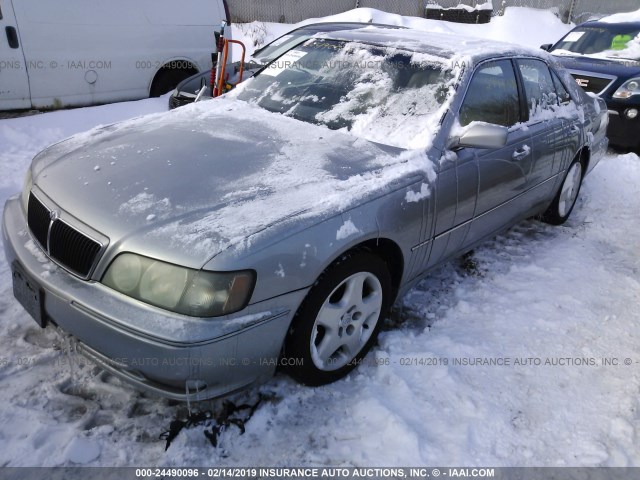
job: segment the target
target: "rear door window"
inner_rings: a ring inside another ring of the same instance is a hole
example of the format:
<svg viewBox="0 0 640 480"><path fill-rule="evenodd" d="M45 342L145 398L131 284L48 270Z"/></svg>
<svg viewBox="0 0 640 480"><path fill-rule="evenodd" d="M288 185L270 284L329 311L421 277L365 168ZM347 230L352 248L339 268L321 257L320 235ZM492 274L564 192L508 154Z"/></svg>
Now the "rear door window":
<svg viewBox="0 0 640 480"><path fill-rule="evenodd" d="M562 105L566 105L570 103L572 99L568 91L556 73L552 71L552 77L553 81L558 97L559 103Z"/></svg>
<svg viewBox="0 0 640 480"><path fill-rule="evenodd" d="M550 70L545 62L539 60L529 59L521 59L517 61L518 67L522 77L528 108L529 106L529 118L534 119L542 115L548 111L553 111L553 107L558 106L558 101L556 91L556 87L552 79Z"/></svg>

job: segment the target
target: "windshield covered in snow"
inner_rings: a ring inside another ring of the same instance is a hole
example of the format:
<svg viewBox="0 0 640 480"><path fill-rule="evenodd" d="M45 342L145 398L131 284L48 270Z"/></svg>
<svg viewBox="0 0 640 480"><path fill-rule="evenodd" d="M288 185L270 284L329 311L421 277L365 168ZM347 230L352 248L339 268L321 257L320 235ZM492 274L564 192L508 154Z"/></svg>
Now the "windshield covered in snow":
<svg viewBox="0 0 640 480"><path fill-rule="evenodd" d="M405 148L418 148L428 144L436 129L444 107L453 93L456 74L443 58L428 54L327 39L310 39L304 44L280 57L237 91L237 97L266 109L310 123L324 125L331 129L347 131L369 140Z"/></svg>
<svg viewBox="0 0 640 480"><path fill-rule="evenodd" d="M621 24L612 24L605 26L588 26L577 28L565 36L553 49L553 54L566 55L576 54L617 59L640 60L640 29L637 25Z"/></svg>

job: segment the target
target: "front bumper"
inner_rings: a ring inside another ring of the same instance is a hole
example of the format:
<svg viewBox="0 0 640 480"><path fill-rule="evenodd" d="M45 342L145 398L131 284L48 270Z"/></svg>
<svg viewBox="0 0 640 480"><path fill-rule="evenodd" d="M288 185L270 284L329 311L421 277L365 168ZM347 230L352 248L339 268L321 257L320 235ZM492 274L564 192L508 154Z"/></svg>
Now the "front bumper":
<svg viewBox="0 0 640 480"><path fill-rule="evenodd" d="M194 102L196 97L195 95L187 94L182 92L178 93L174 91L169 98L168 106L169 110L171 110Z"/></svg>
<svg viewBox="0 0 640 480"><path fill-rule="evenodd" d="M222 396L266 380L273 375L285 336L293 314L307 293L305 289L252 305L234 315L212 319L197 319L176 314L149 306L118 293L97 282L81 280L51 262L32 240L19 199L14 197L6 202L3 218L3 235L5 254L10 265L17 263L28 277L40 286L43 300L43 317L47 323L72 336L80 352L120 378L142 389L167 397L184 401Z"/></svg>
<svg viewBox="0 0 640 480"><path fill-rule="evenodd" d="M624 148L640 148L640 115L634 119L627 118L625 113L627 109L632 108L640 109L640 104L633 104L635 105L607 102L609 113L609 125L607 131L607 135L612 146Z"/></svg>

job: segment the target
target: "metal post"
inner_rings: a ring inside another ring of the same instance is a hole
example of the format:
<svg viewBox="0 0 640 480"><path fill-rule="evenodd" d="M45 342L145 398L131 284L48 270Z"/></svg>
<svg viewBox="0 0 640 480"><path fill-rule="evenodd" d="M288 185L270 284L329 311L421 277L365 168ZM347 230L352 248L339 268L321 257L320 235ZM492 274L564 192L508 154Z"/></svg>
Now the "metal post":
<svg viewBox="0 0 640 480"><path fill-rule="evenodd" d="M568 23L574 22L573 21L573 15L575 10L576 4L578 0L571 0L568 16Z"/></svg>

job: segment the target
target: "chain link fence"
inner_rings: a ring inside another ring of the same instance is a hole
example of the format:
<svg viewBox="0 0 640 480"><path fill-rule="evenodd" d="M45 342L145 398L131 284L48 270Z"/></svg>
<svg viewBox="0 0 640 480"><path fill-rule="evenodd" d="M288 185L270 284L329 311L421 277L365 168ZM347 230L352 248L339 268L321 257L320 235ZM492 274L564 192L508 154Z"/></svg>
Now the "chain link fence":
<svg viewBox="0 0 640 480"><path fill-rule="evenodd" d="M425 17L427 9L431 7L450 8L463 4L473 8L492 2L493 15L502 15L507 7L528 7L553 11L563 21L577 23L611 14L636 10L640 8L640 0L488 0L260 0L228 0L233 22L243 23L257 21L287 23L295 23L310 18L322 17L339 13L359 7L373 8L402 15Z"/></svg>
<svg viewBox="0 0 640 480"><path fill-rule="evenodd" d="M357 0L358 7L367 8L372 8L402 15L423 17L425 14L425 1L417 0Z"/></svg>
<svg viewBox="0 0 640 480"><path fill-rule="evenodd" d="M493 3L494 7L494 15L503 15L506 8L511 7L527 7L551 11L559 17L563 22L568 23L570 20L570 16L572 5L576 0L497 0Z"/></svg>
<svg viewBox="0 0 640 480"><path fill-rule="evenodd" d="M628 12L640 9L640 0L574 0L574 6L571 13L571 21L575 23L580 23L588 20L592 18L599 18L605 15L617 13Z"/></svg>
<svg viewBox="0 0 640 480"><path fill-rule="evenodd" d="M228 3L233 22L242 23L257 21L287 23L296 23L309 18L322 17L339 13L355 8L355 0L264 0L260 1L250 0L229 0Z"/></svg>
<svg viewBox="0 0 640 480"><path fill-rule="evenodd" d="M493 0L494 10L494 15L502 15L507 7L528 7L553 11L563 22L568 23L570 22L578 24L588 20L600 18L604 16L616 13L633 11L640 9L640 0L611 0L607 1L603 0Z"/></svg>

